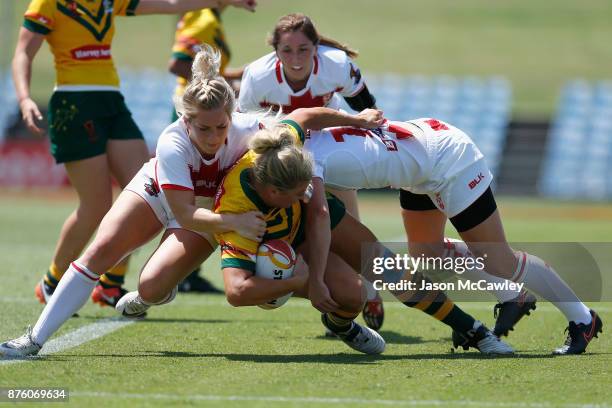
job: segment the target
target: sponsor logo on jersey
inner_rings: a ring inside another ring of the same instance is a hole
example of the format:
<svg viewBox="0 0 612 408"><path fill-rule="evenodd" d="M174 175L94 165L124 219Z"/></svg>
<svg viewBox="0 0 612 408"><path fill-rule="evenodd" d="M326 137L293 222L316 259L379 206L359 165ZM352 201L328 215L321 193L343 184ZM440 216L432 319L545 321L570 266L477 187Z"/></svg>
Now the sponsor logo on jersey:
<svg viewBox="0 0 612 408"><path fill-rule="evenodd" d="M196 196L209 197L214 197L217 191L217 187L221 181L224 175L224 172L220 170L220 165L218 160L209 165L202 163L199 170L195 171L191 165L188 166L191 174L191 178L194 188L194 193Z"/></svg>
<svg viewBox="0 0 612 408"><path fill-rule="evenodd" d="M78 60L87 60L110 59L111 57L111 52L110 45L88 45L82 47L71 50L72 58Z"/></svg>
<svg viewBox="0 0 612 408"><path fill-rule="evenodd" d="M484 177L483 173L479 173L478 176L469 182L468 185L471 190L475 188L485 177Z"/></svg>

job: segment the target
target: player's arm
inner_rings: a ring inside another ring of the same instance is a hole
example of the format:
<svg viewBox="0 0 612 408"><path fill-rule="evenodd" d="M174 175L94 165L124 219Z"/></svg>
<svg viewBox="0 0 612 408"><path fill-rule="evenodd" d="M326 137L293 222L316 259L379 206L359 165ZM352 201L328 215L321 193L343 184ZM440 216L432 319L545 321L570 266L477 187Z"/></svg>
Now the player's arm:
<svg viewBox="0 0 612 408"><path fill-rule="evenodd" d="M42 135L44 131L36 125L36 120L41 121L43 118L35 102L31 99L30 92L30 86L32 70L32 64L35 56L39 50L45 38L43 34L34 32L22 27L20 30L16 48L12 63L12 71L17 97L24 122L30 131L37 135Z"/></svg>
<svg viewBox="0 0 612 408"><path fill-rule="evenodd" d="M373 95L369 91L367 87L364 82L362 89L358 93L353 96L348 97L344 95L344 98L347 103L353 110L357 111L361 111L369 108L376 109L376 101Z"/></svg>
<svg viewBox="0 0 612 408"><path fill-rule="evenodd" d="M168 64L168 70L173 74L180 77L184 78L189 81L191 78L192 73L191 68L192 70L192 64L193 60L182 59L178 58L171 58Z"/></svg>
<svg viewBox="0 0 612 408"><path fill-rule="evenodd" d="M228 6L232 6L246 9L253 12L256 6L256 0L140 0L135 10L135 14L139 15L150 14L166 14L183 13L188 11L206 8L219 8Z"/></svg>
<svg viewBox="0 0 612 408"><path fill-rule="evenodd" d="M234 307L260 305L287 294L303 288L307 281L308 274L303 268L307 268L306 263L298 261L293 276L287 279L280 280L263 278L255 276L252 271L245 269L233 267L227 267L223 268L224 285L227 300Z"/></svg>
<svg viewBox="0 0 612 408"><path fill-rule="evenodd" d="M313 307L324 313L336 311L340 306L331 298L329 290L325 284L324 277L331 241L330 217L325 194L325 187L322 179L318 177L314 177L312 181L313 190L312 195L306 207L306 218L307 220L305 232L309 266L309 279L308 283L309 287L308 293Z"/></svg>
<svg viewBox="0 0 612 408"><path fill-rule="evenodd" d="M293 121L303 129L308 129L317 130L329 127L340 126L350 126L364 128L368 129L380 127L383 123L384 119L382 111L373 109L367 109L355 115L332 109L323 107L316 107L314 108L303 108L297 109L288 115L285 119Z"/></svg>
<svg viewBox="0 0 612 408"><path fill-rule="evenodd" d="M250 239L258 241L264 233L266 225L262 214L257 211L252 211L241 214L217 214L207 209L194 206L195 199L193 190L177 189L163 189L169 205L177 221L183 228L212 234L216 234L231 231L235 231L244 236Z"/></svg>

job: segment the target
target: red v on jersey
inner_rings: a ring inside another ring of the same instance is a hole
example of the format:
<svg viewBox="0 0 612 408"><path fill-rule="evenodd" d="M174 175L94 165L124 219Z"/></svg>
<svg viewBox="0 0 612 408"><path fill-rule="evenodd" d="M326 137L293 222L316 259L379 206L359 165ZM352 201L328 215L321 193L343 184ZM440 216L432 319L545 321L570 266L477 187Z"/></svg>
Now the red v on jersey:
<svg viewBox="0 0 612 408"><path fill-rule="evenodd" d="M214 197L217 188L223 177L223 173L220 169L220 165L219 160L217 160L209 165L203 163L198 171L194 171L192 167L190 166L191 179L194 186L194 194L197 196L210 197Z"/></svg>

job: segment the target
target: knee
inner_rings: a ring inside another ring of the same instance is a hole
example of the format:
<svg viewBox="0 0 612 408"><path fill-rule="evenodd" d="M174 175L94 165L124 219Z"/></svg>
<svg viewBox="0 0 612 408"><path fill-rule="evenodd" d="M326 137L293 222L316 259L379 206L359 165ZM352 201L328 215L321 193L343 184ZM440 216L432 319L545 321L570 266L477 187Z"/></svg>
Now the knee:
<svg viewBox="0 0 612 408"><path fill-rule="evenodd" d="M150 279L141 279L138 286L138 292L142 299L149 303L153 304L158 303L162 301L168 297L168 293L164 293L164 292L160 290L160 286Z"/></svg>
<svg viewBox="0 0 612 408"><path fill-rule="evenodd" d="M359 314L362 310L366 300L366 296L365 289L362 284L360 280L350 285L346 285L345 290L343 290L341 296L332 296L340 306L340 309L345 312Z"/></svg>
<svg viewBox="0 0 612 408"><path fill-rule="evenodd" d="M506 279L511 279L513 276L519 263L520 252L516 253L508 246L507 248L500 246L488 251L484 251L478 248L473 252L475 257L479 257L483 259L486 272L492 275Z"/></svg>
<svg viewBox="0 0 612 408"><path fill-rule="evenodd" d="M89 267L94 269L101 274L111 268L121 260L116 253L112 240L100 239L97 236L92 243L83 253L80 258L81 261L92 266Z"/></svg>

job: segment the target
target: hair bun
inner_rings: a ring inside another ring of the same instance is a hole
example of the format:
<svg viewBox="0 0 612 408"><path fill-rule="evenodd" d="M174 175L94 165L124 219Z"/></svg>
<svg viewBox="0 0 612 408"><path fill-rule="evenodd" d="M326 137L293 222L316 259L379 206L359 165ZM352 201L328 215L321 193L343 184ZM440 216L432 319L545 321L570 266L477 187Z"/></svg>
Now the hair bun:
<svg viewBox="0 0 612 408"><path fill-rule="evenodd" d="M205 43L200 45L200 50L195 56L192 66L192 80L200 80L211 79L219 76L221 63L221 53L215 48Z"/></svg>
<svg viewBox="0 0 612 408"><path fill-rule="evenodd" d="M295 145L293 135L283 127L271 132L269 131L261 132L258 136L251 139L250 143L250 147L256 154L263 154L272 150L280 150L287 146Z"/></svg>

